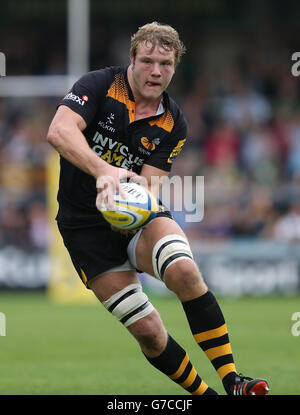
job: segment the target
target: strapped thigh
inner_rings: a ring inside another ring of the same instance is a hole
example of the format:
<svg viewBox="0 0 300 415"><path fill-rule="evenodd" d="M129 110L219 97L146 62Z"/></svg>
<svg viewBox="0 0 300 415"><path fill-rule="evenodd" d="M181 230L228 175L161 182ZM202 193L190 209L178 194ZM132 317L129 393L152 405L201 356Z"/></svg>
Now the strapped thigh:
<svg viewBox="0 0 300 415"><path fill-rule="evenodd" d="M171 234L173 235L168 235L160 239L155 245L153 249L152 256L152 263L155 277L163 281L164 279L164 274L167 268L172 264L182 259L189 259L193 261L193 255L188 242L187 239L178 234Z"/></svg>
<svg viewBox="0 0 300 415"><path fill-rule="evenodd" d="M164 237L159 240L155 245L152 252L152 264L154 272L154 276L158 279L164 281L164 274L167 268L172 264L182 259L189 259L193 261L193 255L189 244L186 238L178 234L172 234ZM136 247L141 234L142 230L139 230L134 236L131 240L128 246L127 251L130 262L137 270L139 272L136 261Z"/></svg>
<svg viewBox="0 0 300 415"><path fill-rule="evenodd" d="M102 302L106 309L112 313L117 319L127 327L137 321L151 313L154 309L153 305L149 301L147 296L142 290L142 286L139 284L131 284L126 287L110 297L108 300Z"/></svg>

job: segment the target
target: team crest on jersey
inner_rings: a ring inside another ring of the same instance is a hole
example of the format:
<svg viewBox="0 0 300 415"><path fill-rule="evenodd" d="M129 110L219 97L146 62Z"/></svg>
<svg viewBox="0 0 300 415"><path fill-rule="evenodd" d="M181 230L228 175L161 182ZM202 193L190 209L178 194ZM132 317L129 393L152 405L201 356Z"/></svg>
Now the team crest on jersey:
<svg viewBox="0 0 300 415"><path fill-rule="evenodd" d="M179 140L179 141L176 146L172 151L168 159L168 163L172 164L181 151L184 144L186 140L187 139L182 139L184 140Z"/></svg>
<svg viewBox="0 0 300 415"><path fill-rule="evenodd" d="M142 137L141 140L142 145L148 150L151 151L153 151L160 142L160 139L158 138L156 138L152 140L150 140L146 137Z"/></svg>

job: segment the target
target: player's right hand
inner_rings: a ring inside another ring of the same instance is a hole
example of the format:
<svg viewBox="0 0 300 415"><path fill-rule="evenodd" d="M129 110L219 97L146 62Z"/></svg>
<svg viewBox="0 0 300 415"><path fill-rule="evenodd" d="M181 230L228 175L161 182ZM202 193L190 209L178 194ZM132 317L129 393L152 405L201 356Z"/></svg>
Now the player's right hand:
<svg viewBox="0 0 300 415"><path fill-rule="evenodd" d="M114 196L117 192L123 197L127 197L123 192L121 185L121 181L128 179L134 178L139 183L139 176L135 173L126 169L113 166L107 164L107 167L102 171L100 176L97 178L96 185L98 191L96 205L103 200L108 210L114 210Z"/></svg>

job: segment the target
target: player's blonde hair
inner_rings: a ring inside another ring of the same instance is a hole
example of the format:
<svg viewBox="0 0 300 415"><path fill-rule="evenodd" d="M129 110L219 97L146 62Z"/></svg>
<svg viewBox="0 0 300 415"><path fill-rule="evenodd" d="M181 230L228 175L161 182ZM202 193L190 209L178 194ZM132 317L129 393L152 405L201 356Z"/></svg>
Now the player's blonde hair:
<svg viewBox="0 0 300 415"><path fill-rule="evenodd" d="M178 33L172 26L164 24L159 23L155 21L151 23L146 24L139 28L137 32L131 37L131 45L130 52L131 56L135 59L137 52L138 45L141 43L148 42L152 44L152 48L158 45L169 51L174 49L175 66L179 63L182 56L185 53L186 49L184 45L181 41Z"/></svg>

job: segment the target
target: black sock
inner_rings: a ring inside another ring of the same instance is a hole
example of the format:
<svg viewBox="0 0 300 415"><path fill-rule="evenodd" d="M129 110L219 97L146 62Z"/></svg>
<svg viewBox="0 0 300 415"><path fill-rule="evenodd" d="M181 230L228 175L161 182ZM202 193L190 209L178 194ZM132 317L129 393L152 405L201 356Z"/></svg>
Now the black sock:
<svg viewBox="0 0 300 415"><path fill-rule="evenodd" d="M209 291L203 295L190 301L182 302L183 307L187 317L193 336L198 344L210 360L221 379L224 387L227 393L235 379L236 371L226 324L222 312L214 295Z"/></svg>
<svg viewBox="0 0 300 415"><path fill-rule="evenodd" d="M217 395L217 392L210 388L208 386L200 377L190 361L189 357L183 348L169 335L167 345L164 351L158 357L150 358L145 355L148 361L156 368L165 374L171 379L193 395Z"/></svg>

